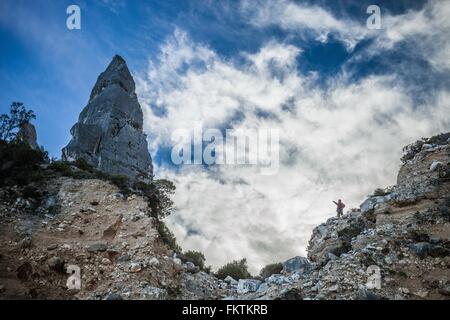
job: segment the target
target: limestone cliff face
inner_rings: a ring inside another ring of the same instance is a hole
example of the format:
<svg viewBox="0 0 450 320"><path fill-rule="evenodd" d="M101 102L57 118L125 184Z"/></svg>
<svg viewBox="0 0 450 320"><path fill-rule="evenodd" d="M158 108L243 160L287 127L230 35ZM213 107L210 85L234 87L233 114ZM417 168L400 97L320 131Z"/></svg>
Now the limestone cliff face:
<svg viewBox="0 0 450 320"><path fill-rule="evenodd" d="M124 175L134 180L151 181L153 173L152 160L147 147L146 137L143 131L143 114L135 92L135 84L124 59L116 55L105 71L99 76L90 96L88 104L82 111L77 122L71 129L72 139L67 146L63 148L62 157L65 160L83 159L99 170L113 175Z"/></svg>

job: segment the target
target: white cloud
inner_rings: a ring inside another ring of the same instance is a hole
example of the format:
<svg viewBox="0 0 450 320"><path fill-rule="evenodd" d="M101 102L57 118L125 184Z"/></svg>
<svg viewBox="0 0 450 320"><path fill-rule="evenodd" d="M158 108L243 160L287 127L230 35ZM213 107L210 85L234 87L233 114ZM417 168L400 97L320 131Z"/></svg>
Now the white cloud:
<svg viewBox="0 0 450 320"><path fill-rule="evenodd" d="M431 0L426 4L422 10L414 11L409 11L405 14L393 16L387 16L382 19L383 31L377 37L372 52L378 52L385 50L393 49L396 45L405 41L413 43L416 50L416 54L421 56L432 64L436 69L450 69L450 37L448 36L450 32L450 21L448 18L450 15L450 3L446 1Z"/></svg>
<svg viewBox="0 0 450 320"><path fill-rule="evenodd" d="M393 50L398 45L405 42L412 43L417 55L428 61L437 69L450 69L450 21L450 1L429 0L421 10L410 10L403 14L395 15L390 14L385 8L381 6L381 14L382 28L378 30L370 30L366 28L366 20L370 16L363 13L359 19L337 18L330 12L320 7L306 4L298 3L288 0L268 0L250 1L246 0L242 2L241 9L244 18L248 19L249 23L257 27L278 26L294 35L305 37L314 36L318 41L327 42L329 34L333 34L337 39L343 42L346 47L350 52L362 39L373 39L374 43L369 50L362 51L363 59L369 54L378 55L387 50Z"/></svg>
<svg viewBox="0 0 450 320"><path fill-rule="evenodd" d="M233 124L235 128L275 127L282 130L280 152L281 164L279 173L273 176L263 176L257 167L222 166L209 171L197 166L186 166L178 173L160 167L156 172L175 181L178 188L174 198L178 211L168 219L183 248L200 250L206 253L208 261L216 267L232 259L247 257L254 272L264 264L306 253L305 249L313 227L334 214L332 199L341 198L351 207L358 206L361 200L376 187L394 184L401 154L401 147L417 138L446 130L450 125L448 114L449 92L438 92L425 108L416 106L395 76L372 76L351 85L344 76L328 89L323 89L307 76L300 74L295 61L301 50L289 45L270 42L253 55L242 53L246 60L244 64L223 59L209 48L190 41L186 34L177 30L172 38L163 45L159 59L151 63L148 72L137 79L138 93L145 112L145 127L156 140L149 140L155 150L160 145L170 145L170 132L179 127L191 128L195 122L201 121L205 128L213 128L228 121L233 114L240 111L244 116L243 121ZM147 101L155 101L168 110L165 117L159 118L149 108ZM258 118L255 114L256 109L270 112L274 117Z"/></svg>
<svg viewBox="0 0 450 320"><path fill-rule="evenodd" d="M241 10L244 16L248 19L250 23L258 27L263 27L272 25L276 25L286 30L293 32L299 36L310 36L312 33L318 41L326 42L330 33L332 33L345 44L348 49L352 50L359 41L364 38L368 30L366 29L364 24L353 21L349 19L337 19L328 11L320 7L304 4L295 3L288 0L273 0L251 1L246 0L242 1Z"/></svg>

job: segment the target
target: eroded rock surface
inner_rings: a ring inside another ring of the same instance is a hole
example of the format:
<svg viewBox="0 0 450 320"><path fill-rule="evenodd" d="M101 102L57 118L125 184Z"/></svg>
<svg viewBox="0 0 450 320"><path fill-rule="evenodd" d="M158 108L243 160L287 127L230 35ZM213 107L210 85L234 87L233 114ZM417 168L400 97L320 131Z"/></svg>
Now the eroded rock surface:
<svg viewBox="0 0 450 320"><path fill-rule="evenodd" d="M105 71L99 76L90 96L88 104L82 111L77 122L71 129L72 139L62 152L62 159L70 161L83 158L88 163L99 170L114 175L123 175L135 180L151 181L153 173L152 161L148 150L146 137L143 131L143 114L136 95L134 81L123 58L116 55Z"/></svg>

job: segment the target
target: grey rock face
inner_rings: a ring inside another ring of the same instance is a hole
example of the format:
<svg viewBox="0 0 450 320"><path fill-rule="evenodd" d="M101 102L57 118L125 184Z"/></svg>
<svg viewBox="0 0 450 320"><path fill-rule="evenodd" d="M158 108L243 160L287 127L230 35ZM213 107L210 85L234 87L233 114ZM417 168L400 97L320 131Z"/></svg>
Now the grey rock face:
<svg viewBox="0 0 450 320"><path fill-rule="evenodd" d="M290 283L290 280L286 277L280 274L274 274L269 277L265 279L266 283L271 284L281 285L284 283Z"/></svg>
<svg viewBox="0 0 450 320"><path fill-rule="evenodd" d="M254 279L240 279L237 286L237 292L241 294L243 294L249 292L256 292L258 289L261 283L261 281Z"/></svg>
<svg viewBox="0 0 450 320"><path fill-rule="evenodd" d="M35 127L31 123L27 122L26 122L22 124L21 123L20 128L17 137L19 140L29 145L32 149L37 150L39 149L39 145L37 143L37 135Z"/></svg>
<svg viewBox="0 0 450 320"><path fill-rule="evenodd" d="M283 263L283 271L287 273L290 273L296 271L308 271L311 267L310 263L307 258L297 256L288 260Z"/></svg>
<svg viewBox="0 0 450 320"><path fill-rule="evenodd" d="M72 161L78 159L83 159L99 170L110 174L127 176L133 180L151 181L153 172L152 160L147 147L146 136L143 132L143 114L135 92L135 84L124 59L116 55L105 71L99 76L90 96L88 104L82 111L77 122L71 129L72 139L62 152L63 160Z"/></svg>

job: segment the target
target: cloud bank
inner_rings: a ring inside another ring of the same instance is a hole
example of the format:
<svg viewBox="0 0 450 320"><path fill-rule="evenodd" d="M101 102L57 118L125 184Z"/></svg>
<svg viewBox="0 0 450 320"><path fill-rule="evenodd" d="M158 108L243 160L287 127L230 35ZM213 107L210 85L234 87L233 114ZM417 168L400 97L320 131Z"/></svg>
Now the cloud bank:
<svg viewBox="0 0 450 320"><path fill-rule="evenodd" d="M403 78L396 74L394 65L389 74L367 76L356 81L344 70L325 85L317 81L321 75L316 72L301 74L299 66L302 62L303 49L284 41L270 39L255 53L242 52L236 59L224 58L206 45L192 41L188 34L178 29L161 45L159 57L150 59L148 71L136 74L137 90L144 112L146 129L152 154L172 146L171 133L178 128L190 128L199 121L206 128L278 128L280 132L280 169L276 175L262 176L258 168L249 166L219 166L208 168L196 165L185 166L178 170L163 162L156 171L159 177L169 178L176 183L177 189L174 200L178 210L167 220L183 248L205 252L209 264L217 267L233 259L247 257L252 271L256 272L265 264L284 260L295 255L304 255L312 228L335 214L332 200L342 198L349 208L358 206L365 196L375 189L395 183L402 146L418 138L449 130L450 125L449 110L450 90L435 89L422 104L417 104ZM353 21L339 20L323 9L297 5L286 1L275 9L271 1L266 1L250 23L261 29L268 23L276 23L295 32L299 30L312 30L319 35L331 31L341 33L341 40L352 46L365 34L359 27L354 35L346 31ZM428 59L433 66L446 68L447 44L444 35L449 22L436 22L440 28L417 29L408 27L406 15L385 19L398 30L382 30L367 49L372 56L376 50L394 50L401 41L424 41L432 46L418 47L417 53ZM448 10L448 4L433 1L421 11L407 13L414 19L435 19ZM293 16L317 17L298 21L288 15L294 12ZM243 2L243 12L248 15L249 5ZM274 20L279 12L284 19ZM323 20L324 24L317 24L314 20Z"/></svg>

